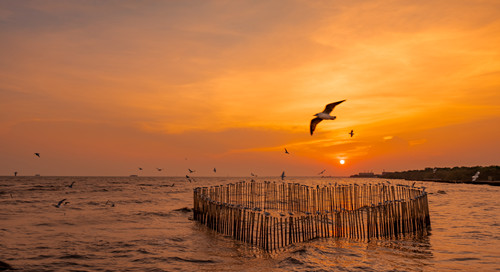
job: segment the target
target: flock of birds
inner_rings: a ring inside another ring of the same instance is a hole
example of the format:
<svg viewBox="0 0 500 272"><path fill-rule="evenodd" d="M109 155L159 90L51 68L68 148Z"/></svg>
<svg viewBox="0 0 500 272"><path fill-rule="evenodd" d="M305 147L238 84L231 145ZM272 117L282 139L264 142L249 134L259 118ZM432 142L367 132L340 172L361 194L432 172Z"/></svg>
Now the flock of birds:
<svg viewBox="0 0 500 272"><path fill-rule="evenodd" d="M310 125L310 135L312 136L317 126L321 121L326 120L335 120L337 116L332 116L331 113L336 106L346 101L346 100L339 101L327 104L322 112L314 114L316 117L311 120ZM189 173L184 176L190 182L194 182L196 181L192 176L188 175L197 171L188 168ZM65 199L61 199L58 203L53 205L57 208L59 208L63 205L69 203ZM472 177L472 181L476 181L479 176L480 172L479 171ZM281 180L284 180L286 176L284 171L280 174ZM116 205L108 200L106 203L106 205L110 204L113 208ZM34 155L39 158L41 158L41 154L35 151ZM354 130L350 129L352 130L348 133L352 138L354 135ZM72 188L75 183L74 181L66 187ZM289 155L291 153L284 147L284 152ZM325 173L326 169L324 169L317 175L321 175ZM160 172L164 169L162 168L158 168L157 166L156 170ZM252 171L251 176L254 177L258 177ZM138 167L139 171L143 171L143 167ZM216 173L217 169L214 167L212 172ZM13 175L17 176L18 172L16 171ZM172 187L176 184L168 185L168 186Z"/></svg>
<svg viewBox="0 0 500 272"><path fill-rule="evenodd" d="M343 100L328 104L327 104L322 112L314 114L315 118L311 120L310 125L310 134L313 135L313 133L317 125L323 120L335 120L337 116L334 116L330 115L330 114L336 106L342 103L347 100ZM185 175L189 182L194 181L194 179L188 175ZM351 130L348 134L353 138L354 132L355 131ZM34 154L36 157L41 158L41 157L40 153L36 152ZM189 169L188 170L190 174L195 172L195 170ZM285 147L285 154L290 154L290 153ZM156 167L158 168L155 169L160 172L164 169ZM283 180L285 176L284 171L281 176ZM141 167L137 168L141 171L144 169ZM17 176L18 172L16 171L13 175ZM216 168L213 168L213 172L216 173ZM320 173L322 174L325 170L324 170Z"/></svg>
<svg viewBox="0 0 500 272"><path fill-rule="evenodd" d="M335 120L337 116L331 116L330 114L336 106L342 103L347 100L342 100L334 103L327 104L325 108L322 112L315 114L316 118L312 119L310 125L310 134L312 135L317 125L323 120ZM62 204L67 204L66 199L61 199L58 203L53 205L57 208L60 208ZM187 181L192 182L196 181L191 175L185 174ZM284 170L281 175L281 180L284 180L286 176ZM40 153L37 152L33 154L37 157L41 159ZM196 172L195 170L188 168L189 174ZM156 171L160 172L164 169L156 167ZM352 129L349 134L352 138L354 134ZM319 173L321 176L326 170L326 168ZM285 154L290 154L290 153L285 147ZM75 182L67 186L70 188L72 188ZM212 172L216 173L217 169L214 167ZM144 169L142 167L138 167L139 171L141 171ZM17 176L18 172L16 171L13 175ZM251 176L258 176L253 173L251 173ZM114 203L111 203L111 206L114 207ZM170 187L172 187L176 184L174 184ZM107 206L110 200L106 204Z"/></svg>

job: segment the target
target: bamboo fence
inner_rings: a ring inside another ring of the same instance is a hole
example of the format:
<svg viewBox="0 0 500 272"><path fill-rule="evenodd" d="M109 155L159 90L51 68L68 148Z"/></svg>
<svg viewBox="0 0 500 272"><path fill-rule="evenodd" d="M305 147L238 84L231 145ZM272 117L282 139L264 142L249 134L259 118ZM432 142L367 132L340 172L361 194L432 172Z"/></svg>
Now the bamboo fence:
<svg viewBox="0 0 500 272"><path fill-rule="evenodd" d="M295 183L257 182L248 182L243 181L219 186L194 188L194 219L219 233L258 247L268 251L274 251L298 243L324 237L342 237L368 241L372 239L397 238L412 234L426 234L430 227L430 221L427 194L424 190L404 185L366 184L333 185L312 187Z"/></svg>

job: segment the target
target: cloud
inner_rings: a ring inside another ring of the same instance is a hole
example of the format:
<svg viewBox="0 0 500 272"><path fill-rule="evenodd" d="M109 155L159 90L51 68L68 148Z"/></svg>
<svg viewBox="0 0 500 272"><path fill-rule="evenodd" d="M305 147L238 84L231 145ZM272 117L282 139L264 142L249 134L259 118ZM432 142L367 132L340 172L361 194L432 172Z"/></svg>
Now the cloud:
<svg viewBox="0 0 500 272"><path fill-rule="evenodd" d="M379 165L373 158L384 156L400 157L420 149L443 154L448 152L448 139L440 134L433 135L426 132L461 124L476 123L500 114L499 78L499 3L484 1L471 5L466 1L422 2L365 1L347 2L315 1L267 2L241 1L233 2L199 1L190 2L122 1L118 3L50 1L42 4L35 1L2 1L0 7L3 39L0 48L0 132L18 145L25 144L31 137L12 137L21 131L43 135L45 145L56 148L58 138L70 148L72 143L90 148L93 140L104 156L111 159L113 155L161 158L162 154L181 157L185 153L201 153L203 158L217 155L239 157L246 161L290 145L306 165L342 156L351 157L350 164ZM308 126L313 114L322 110L324 105L342 99L348 100L334 110L337 120L319 126L313 137L308 134ZM80 131L63 140L56 132L67 133L67 131ZM347 134L353 128L356 136L350 139ZM490 138L484 145L495 143Z"/></svg>

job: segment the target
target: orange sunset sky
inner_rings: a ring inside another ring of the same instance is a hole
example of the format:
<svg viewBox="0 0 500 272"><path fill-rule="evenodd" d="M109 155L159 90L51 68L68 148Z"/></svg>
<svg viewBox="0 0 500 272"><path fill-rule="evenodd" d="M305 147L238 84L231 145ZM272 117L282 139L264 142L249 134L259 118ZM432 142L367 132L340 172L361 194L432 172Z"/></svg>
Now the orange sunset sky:
<svg viewBox="0 0 500 272"><path fill-rule="evenodd" d="M0 175L35 175L185 175L188 168L195 169L198 176L248 176L252 173L277 176L284 170L288 176L316 174L326 168L326 175L343 176L368 171L380 172L439 167L500 165L500 1L126 1L29 1L5 0L0 3ZM332 112L338 119L320 123L312 137L309 133L309 122L326 104L347 99ZM352 138L347 134L352 128L355 134Z"/></svg>

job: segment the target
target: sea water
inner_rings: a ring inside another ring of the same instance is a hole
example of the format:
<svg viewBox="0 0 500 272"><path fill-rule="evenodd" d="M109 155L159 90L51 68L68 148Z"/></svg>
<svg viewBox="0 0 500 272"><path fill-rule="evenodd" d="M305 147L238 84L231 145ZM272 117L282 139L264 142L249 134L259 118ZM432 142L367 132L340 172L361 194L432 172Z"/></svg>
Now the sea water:
<svg viewBox="0 0 500 272"><path fill-rule="evenodd" d="M417 182L415 186L426 186L429 193L429 203L432 228L429 235L424 237L409 237L397 240L376 240L369 242L332 238L319 239L294 245L275 253L270 254L219 234L192 220L193 187L216 185L245 180L249 181L250 177L194 177L195 181L191 183L182 177L0 177L0 260L21 271L458 271L500 271L500 186ZM330 178L308 177L289 177L284 182L297 182L310 185L387 182L379 179ZM276 177L252 177L258 181L281 181ZM389 180L393 184L399 183L409 185L414 182L399 180ZM64 199L60 206L55 206Z"/></svg>

